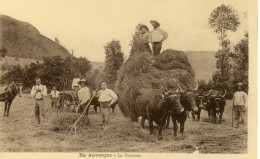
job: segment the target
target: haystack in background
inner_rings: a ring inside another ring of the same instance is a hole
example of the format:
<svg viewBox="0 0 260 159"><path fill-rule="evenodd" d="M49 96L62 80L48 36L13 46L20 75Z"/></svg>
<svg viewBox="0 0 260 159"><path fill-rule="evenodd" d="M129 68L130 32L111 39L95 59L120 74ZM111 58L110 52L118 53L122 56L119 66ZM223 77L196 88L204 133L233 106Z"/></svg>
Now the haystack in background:
<svg viewBox="0 0 260 159"><path fill-rule="evenodd" d="M168 89L177 90L177 83L184 89L194 88L195 86L194 78L195 74L184 52L169 49L164 51L160 54L154 57L150 53L146 52L141 53L132 55L125 63L120 69L118 73L118 77L117 81L115 85L115 92L120 95L119 102L119 106L124 115L131 118L134 122L136 119L136 114L134 106L135 100L138 93L141 89L159 89L166 86Z"/></svg>
<svg viewBox="0 0 260 159"><path fill-rule="evenodd" d="M62 113L55 117L52 121L50 126L50 130L61 133L65 132L70 126L74 124L75 121L79 118L80 114L63 112ZM86 129L87 126L88 128L89 122L89 118L86 116L84 114L77 124L77 128L78 130L82 129Z"/></svg>

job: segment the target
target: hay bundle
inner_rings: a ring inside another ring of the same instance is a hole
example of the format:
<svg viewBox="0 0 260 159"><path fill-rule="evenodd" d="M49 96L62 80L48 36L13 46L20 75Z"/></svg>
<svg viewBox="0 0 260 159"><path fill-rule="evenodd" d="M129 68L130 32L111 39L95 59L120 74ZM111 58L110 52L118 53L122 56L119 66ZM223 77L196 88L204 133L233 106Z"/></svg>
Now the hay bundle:
<svg viewBox="0 0 260 159"><path fill-rule="evenodd" d="M160 54L154 57L150 53L146 52L135 54L128 59L118 72L118 77L117 81L115 85L115 89L116 93L118 93L120 97L118 102L121 110L125 116L130 117L134 122L136 118L136 111L134 107L135 100L138 93L141 89L159 89L165 86L169 89L176 90L178 83L183 89L195 88L194 76L194 72L184 52L169 49L164 51Z"/></svg>
<svg viewBox="0 0 260 159"><path fill-rule="evenodd" d="M136 123L134 123L127 121L121 121L107 127L104 131L99 137L99 141L105 141L109 142L112 140L113 142L125 140L123 141L137 141L144 142L142 141L149 142L150 142L154 140L150 134L148 132L141 128L141 126Z"/></svg>
<svg viewBox="0 0 260 159"><path fill-rule="evenodd" d="M63 112L58 116L55 117L52 121L50 126L50 130L58 132L65 132L70 126L74 124L75 121L79 118L80 114L72 113ZM89 120L87 116L83 115L82 117L77 124L77 130L84 129L89 125Z"/></svg>

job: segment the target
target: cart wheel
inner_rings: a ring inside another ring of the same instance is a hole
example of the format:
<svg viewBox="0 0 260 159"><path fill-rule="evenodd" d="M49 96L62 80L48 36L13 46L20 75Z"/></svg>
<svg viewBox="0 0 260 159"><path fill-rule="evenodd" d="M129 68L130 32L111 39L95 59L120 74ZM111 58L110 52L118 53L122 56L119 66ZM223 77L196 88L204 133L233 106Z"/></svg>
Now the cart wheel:
<svg viewBox="0 0 260 159"><path fill-rule="evenodd" d="M75 99L71 94L68 94L64 95L64 96L62 100L62 106L64 110L72 112L75 111L75 106L76 104Z"/></svg>

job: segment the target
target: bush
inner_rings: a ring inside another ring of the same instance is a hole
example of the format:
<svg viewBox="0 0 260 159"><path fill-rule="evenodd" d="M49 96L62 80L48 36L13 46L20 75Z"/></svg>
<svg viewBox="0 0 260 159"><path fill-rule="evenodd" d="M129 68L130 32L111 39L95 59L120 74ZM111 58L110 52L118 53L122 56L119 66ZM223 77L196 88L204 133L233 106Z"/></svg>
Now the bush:
<svg viewBox="0 0 260 159"><path fill-rule="evenodd" d="M23 83L24 88L31 88L35 83L35 79L38 75L42 80L42 83L46 85L51 88L52 84L48 82L51 82L61 84L60 78L58 77L62 77L68 81L68 84L66 89L71 88L70 84L73 78L75 73L78 73L82 75L89 71L91 68L90 62L85 58L81 57L80 58L70 57L64 59L59 56L54 56L52 57L45 57L43 63L36 62L38 63L32 63L22 68L20 65L8 66L8 68L5 65L1 65L1 69L8 70L8 72L3 75L3 79L5 79L0 82L7 83L11 80L24 82Z"/></svg>

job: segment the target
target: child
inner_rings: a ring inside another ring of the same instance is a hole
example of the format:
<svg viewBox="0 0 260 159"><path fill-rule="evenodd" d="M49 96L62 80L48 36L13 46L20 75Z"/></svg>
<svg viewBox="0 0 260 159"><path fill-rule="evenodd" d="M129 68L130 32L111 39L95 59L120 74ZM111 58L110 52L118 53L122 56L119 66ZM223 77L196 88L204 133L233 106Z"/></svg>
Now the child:
<svg viewBox="0 0 260 159"><path fill-rule="evenodd" d="M51 100L52 110L53 112L53 108L54 108L58 109L59 101L59 96L60 92L58 91L57 90L57 85L56 87L54 84L53 89L50 94Z"/></svg>

